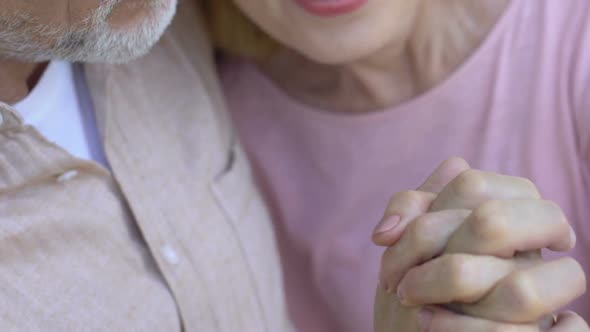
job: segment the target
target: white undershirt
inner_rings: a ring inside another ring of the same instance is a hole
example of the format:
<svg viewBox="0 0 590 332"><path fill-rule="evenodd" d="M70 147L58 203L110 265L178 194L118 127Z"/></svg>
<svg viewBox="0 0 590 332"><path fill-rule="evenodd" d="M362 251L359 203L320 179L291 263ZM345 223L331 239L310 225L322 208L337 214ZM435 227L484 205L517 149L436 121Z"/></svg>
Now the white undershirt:
<svg viewBox="0 0 590 332"><path fill-rule="evenodd" d="M49 140L60 146L73 155L83 159L93 160L105 166L107 165L95 120L94 111L82 66L63 61L54 61L49 64L38 83L28 96L13 106L21 115L26 123L35 127Z"/></svg>

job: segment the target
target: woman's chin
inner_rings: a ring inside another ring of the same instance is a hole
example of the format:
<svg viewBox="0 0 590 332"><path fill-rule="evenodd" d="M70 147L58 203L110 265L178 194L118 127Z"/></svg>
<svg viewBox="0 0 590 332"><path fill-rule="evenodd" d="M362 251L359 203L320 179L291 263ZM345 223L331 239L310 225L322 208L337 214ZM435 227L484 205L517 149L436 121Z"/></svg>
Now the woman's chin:
<svg viewBox="0 0 590 332"><path fill-rule="evenodd" d="M323 42L316 42L312 44L300 43L299 45L295 43L290 47L310 60L317 63L327 65L344 65L353 63L367 59L372 58L374 54L387 45L386 40L366 40L362 43L350 43L344 41L340 42L332 40Z"/></svg>

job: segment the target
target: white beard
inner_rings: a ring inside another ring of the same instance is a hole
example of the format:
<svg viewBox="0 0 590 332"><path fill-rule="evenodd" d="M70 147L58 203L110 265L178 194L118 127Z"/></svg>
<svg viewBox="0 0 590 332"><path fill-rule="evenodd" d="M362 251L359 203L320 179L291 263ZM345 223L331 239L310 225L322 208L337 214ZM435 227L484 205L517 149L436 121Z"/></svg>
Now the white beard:
<svg viewBox="0 0 590 332"><path fill-rule="evenodd" d="M150 4L155 7L152 15L136 26L122 30L115 30L108 23L108 18L114 8L121 0L105 0L90 18L85 19L81 28L55 27L45 26L35 23L35 19L23 15L9 18L0 17L0 57L30 62L40 62L60 59L75 62L95 62L122 63L144 54L156 43L172 20L176 9L175 5L165 7L161 2L167 0L150 0Z"/></svg>

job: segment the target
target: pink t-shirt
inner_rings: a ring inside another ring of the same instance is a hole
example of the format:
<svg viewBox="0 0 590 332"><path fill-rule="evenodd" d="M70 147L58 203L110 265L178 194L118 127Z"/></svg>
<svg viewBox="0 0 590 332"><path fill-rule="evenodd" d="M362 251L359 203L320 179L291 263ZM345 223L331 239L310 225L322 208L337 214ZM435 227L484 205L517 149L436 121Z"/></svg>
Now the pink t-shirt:
<svg viewBox="0 0 590 332"><path fill-rule="evenodd" d="M382 249L371 244L370 235L393 193L416 187L442 161L451 156L462 156L475 168L529 178L535 182L545 198L556 201L565 211L578 234L578 245L571 253L590 274L590 59L590 2L586 0L519 0L512 3L495 28L477 52L445 82L407 103L378 112L350 115L315 109L288 97L248 62L229 61L221 66L225 92L239 132L274 216L282 253L287 294L291 314L300 331L309 332L343 331L360 332L372 331L373 299ZM590 297L586 295L571 307L590 321Z"/></svg>

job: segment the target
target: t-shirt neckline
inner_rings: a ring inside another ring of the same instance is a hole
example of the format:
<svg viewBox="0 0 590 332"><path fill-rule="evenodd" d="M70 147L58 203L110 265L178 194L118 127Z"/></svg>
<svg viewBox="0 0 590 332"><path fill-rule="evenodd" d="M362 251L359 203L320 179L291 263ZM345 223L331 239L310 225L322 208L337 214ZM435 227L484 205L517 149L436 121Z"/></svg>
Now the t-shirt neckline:
<svg viewBox="0 0 590 332"><path fill-rule="evenodd" d="M65 80L72 76L72 64L66 61L57 60L50 62L41 76L40 80L30 93L23 99L13 105L13 106L23 118L25 123L33 125L40 123L49 112L53 110L57 98L61 97L60 91L65 88Z"/></svg>

